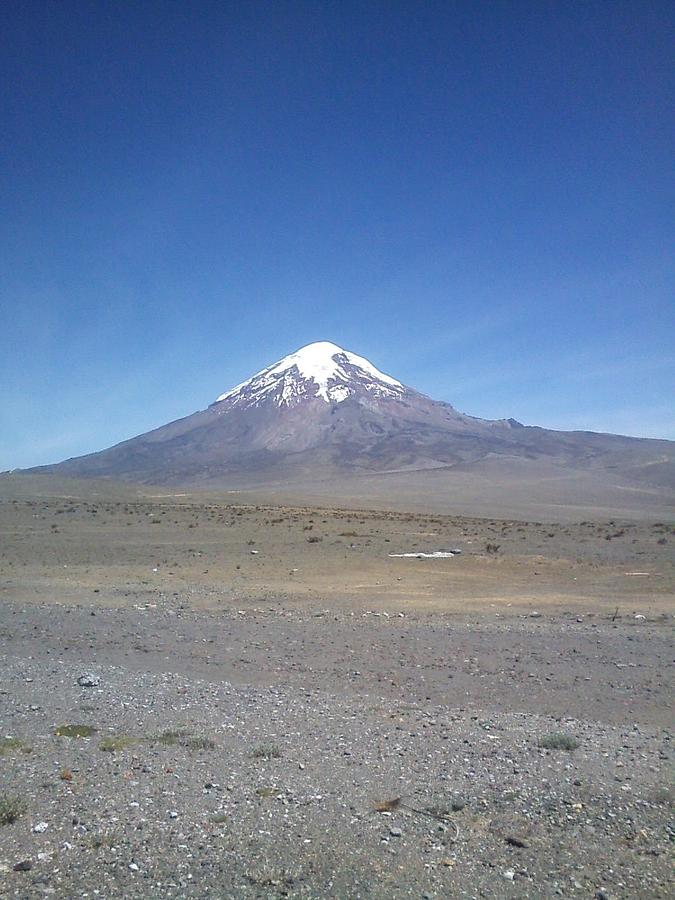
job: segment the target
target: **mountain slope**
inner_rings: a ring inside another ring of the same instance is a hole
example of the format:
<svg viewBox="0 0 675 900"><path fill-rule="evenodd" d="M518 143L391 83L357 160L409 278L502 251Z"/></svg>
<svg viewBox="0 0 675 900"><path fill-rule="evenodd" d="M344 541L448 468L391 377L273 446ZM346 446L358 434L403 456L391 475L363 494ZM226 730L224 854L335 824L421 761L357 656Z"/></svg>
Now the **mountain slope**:
<svg viewBox="0 0 675 900"><path fill-rule="evenodd" d="M111 477L144 483L244 485L327 479L350 475L451 468L455 471L487 461L545 461L566 470L603 470L619 482L646 486L675 484L675 443L583 432L562 432L523 426L511 419L492 421L464 415L446 403L435 401L376 369L369 361L326 341L304 347L222 394L208 408L100 452L36 470L85 477Z"/></svg>

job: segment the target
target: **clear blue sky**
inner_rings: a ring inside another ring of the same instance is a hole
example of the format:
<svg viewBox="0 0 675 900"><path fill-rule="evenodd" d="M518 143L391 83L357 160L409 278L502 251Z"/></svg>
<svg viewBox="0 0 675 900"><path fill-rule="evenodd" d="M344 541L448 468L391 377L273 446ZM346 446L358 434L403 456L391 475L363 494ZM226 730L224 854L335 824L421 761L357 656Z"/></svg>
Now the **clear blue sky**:
<svg viewBox="0 0 675 900"><path fill-rule="evenodd" d="M669 2L347 2L20 2L5 0L0 7L0 303L0 469L44 463L98 449L194 411L259 368L313 340L330 340L355 351L401 380L470 414L562 428L579 428L675 438L673 262L673 5Z"/></svg>

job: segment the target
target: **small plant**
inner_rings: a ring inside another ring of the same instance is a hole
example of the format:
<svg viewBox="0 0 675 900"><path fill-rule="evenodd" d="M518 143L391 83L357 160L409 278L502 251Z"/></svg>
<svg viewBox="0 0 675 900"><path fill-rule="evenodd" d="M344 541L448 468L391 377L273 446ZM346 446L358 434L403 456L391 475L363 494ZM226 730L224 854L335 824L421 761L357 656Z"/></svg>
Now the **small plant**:
<svg viewBox="0 0 675 900"><path fill-rule="evenodd" d="M491 554L496 554L500 548L500 544L488 543L486 546L486 553Z"/></svg>
<svg viewBox="0 0 675 900"><path fill-rule="evenodd" d="M32 748L19 739L15 738L5 738L0 740L0 756L4 756L14 751L20 751L26 753L30 753Z"/></svg>
<svg viewBox="0 0 675 900"><path fill-rule="evenodd" d="M261 787L256 789L256 795L263 799L267 799L273 797L277 790L273 787Z"/></svg>
<svg viewBox="0 0 675 900"><path fill-rule="evenodd" d="M650 802L660 805L671 806L675 805L675 796L672 789L668 786L662 786L654 789L654 790L649 798Z"/></svg>
<svg viewBox="0 0 675 900"><path fill-rule="evenodd" d="M93 726L77 724L68 724L59 726L56 728L54 733L56 736L73 738L90 737L97 731Z"/></svg>
<svg viewBox="0 0 675 900"><path fill-rule="evenodd" d="M183 729L177 729L175 730L166 730L158 735L150 739L151 742L161 743L166 746L179 746L189 750L213 750L216 746L215 742L206 736L194 735Z"/></svg>
<svg viewBox="0 0 675 900"><path fill-rule="evenodd" d="M20 798L7 796L4 795L0 797L0 825L7 825L12 824L25 812L26 808L25 804Z"/></svg>
<svg viewBox="0 0 675 900"><path fill-rule="evenodd" d="M61 772L59 777L63 781L70 782L73 778L72 772L68 768L64 768Z"/></svg>
<svg viewBox="0 0 675 900"><path fill-rule="evenodd" d="M114 834L102 833L91 836L91 847L96 850L114 847L117 842L116 836Z"/></svg>
<svg viewBox="0 0 675 900"><path fill-rule="evenodd" d="M214 741L207 737L201 736L189 736L180 741L180 745L186 749L199 751L204 750L212 750L216 748L216 745Z"/></svg>
<svg viewBox="0 0 675 900"><path fill-rule="evenodd" d="M179 744L181 739L183 739L189 735L183 730L166 730L157 735L149 739L153 742L160 743L167 746L174 746Z"/></svg>
<svg viewBox="0 0 675 900"><path fill-rule="evenodd" d="M541 737L538 742L538 746L543 749L573 751L580 746L580 742L573 736L562 733L551 733Z"/></svg>
<svg viewBox="0 0 675 900"><path fill-rule="evenodd" d="M126 736L111 736L103 739L99 745L99 751L113 753L124 749L134 743L134 739Z"/></svg>
<svg viewBox="0 0 675 900"><path fill-rule="evenodd" d="M264 759L268 760L281 758L282 752L278 745L274 743L269 743L260 745L253 750L252 754L255 759Z"/></svg>

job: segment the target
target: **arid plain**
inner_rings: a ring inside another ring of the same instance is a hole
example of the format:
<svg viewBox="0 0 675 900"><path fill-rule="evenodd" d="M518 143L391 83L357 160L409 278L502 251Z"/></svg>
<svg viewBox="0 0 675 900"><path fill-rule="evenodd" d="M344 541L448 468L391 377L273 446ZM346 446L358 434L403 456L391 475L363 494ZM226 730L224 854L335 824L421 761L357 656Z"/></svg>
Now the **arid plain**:
<svg viewBox="0 0 675 900"><path fill-rule="evenodd" d="M0 828L0 896L447 897L667 897L672 891L667 820L671 811L672 635L675 528L669 519L536 521L308 505L243 494L197 494L45 477L11 476L0 479L0 650L3 662L0 701L0 793L9 822ZM460 550L459 554L434 560L393 554Z"/></svg>

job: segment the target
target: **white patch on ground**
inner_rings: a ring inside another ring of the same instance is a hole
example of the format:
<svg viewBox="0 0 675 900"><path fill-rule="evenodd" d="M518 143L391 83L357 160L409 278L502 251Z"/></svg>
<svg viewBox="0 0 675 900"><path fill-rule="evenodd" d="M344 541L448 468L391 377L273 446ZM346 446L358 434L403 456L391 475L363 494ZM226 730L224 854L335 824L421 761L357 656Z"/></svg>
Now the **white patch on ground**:
<svg viewBox="0 0 675 900"><path fill-rule="evenodd" d="M392 553L388 553L389 557L396 558L436 559L452 558L457 555L461 554L461 550L444 551L438 550L440 551L424 552Z"/></svg>

